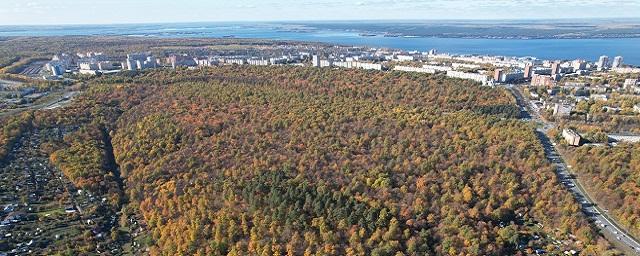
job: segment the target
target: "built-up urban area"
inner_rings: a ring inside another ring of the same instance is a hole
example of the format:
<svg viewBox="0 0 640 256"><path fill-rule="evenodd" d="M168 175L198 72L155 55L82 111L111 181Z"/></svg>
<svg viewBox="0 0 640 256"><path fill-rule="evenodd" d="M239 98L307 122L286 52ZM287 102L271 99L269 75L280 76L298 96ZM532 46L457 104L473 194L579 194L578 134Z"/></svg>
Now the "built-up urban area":
<svg viewBox="0 0 640 256"><path fill-rule="evenodd" d="M197 54L173 53L153 54L149 52L130 53L125 56L112 56L96 51L72 54L64 53L57 54L42 67L31 67L24 70L25 75L41 78L45 80L58 80L79 75L98 75L158 68L197 68L224 65L253 65L258 66L281 65L309 66L320 68L353 68L369 70L424 73L441 75L452 78L472 80L486 86L517 86L529 101L531 108L548 118L590 121L597 112L607 112L611 114L636 115L640 114L640 101L636 95L640 93L640 67L625 64L623 56L600 56L591 61L582 59L570 60L545 60L532 57L520 57L473 55L459 55L439 52L434 49L427 52L395 50L391 49L347 46L327 46L287 45L272 49L218 52ZM5 99L4 105L26 100L31 101L44 95L31 89L27 89L20 92L21 99ZM587 140L581 140L579 132L568 128L563 134L570 145L580 145ZM629 136L630 131L612 131L612 140L639 140L634 136ZM598 111L590 109L595 104ZM38 62L34 65L43 65Z"/></svg>
<svg viewBox="0 0 640 256"><path fill-rule="evenodd" d="M486 85L492 86L498 84L520 84L528 81L533 86L552 86L566 84L580 85L579 83L563 82L568 79L598 79L607 74L640 74L640 68L625 65L622 56L617 56L612 60L607 56L600 56L596 61L578 60L543 60L532 57L516 57L469 55L456 55L438 52L434 49L427 52L411 51L397 51L386 49L359 47L344 47L337 46L329 48L307 49L275 57L273 51L261 52L245 55L192 56L185 54L171 54L167 56L154 56L149 53L130 53L124 58L111 57L99 52L78 53L74 55L63 53L54 56L46 65L44 79L59 79L66 73L87 74L92 75L113 73L125 70L143 70L151 68L174 68L183 67L190 68L223 65L255 65L259 66L278 65L291 65L321 67L354 68L385 71L398 71L436 74L441 73L448 77L473 80ZM625 81L624 86L637 86L637 82L632 79Z"/></svg>

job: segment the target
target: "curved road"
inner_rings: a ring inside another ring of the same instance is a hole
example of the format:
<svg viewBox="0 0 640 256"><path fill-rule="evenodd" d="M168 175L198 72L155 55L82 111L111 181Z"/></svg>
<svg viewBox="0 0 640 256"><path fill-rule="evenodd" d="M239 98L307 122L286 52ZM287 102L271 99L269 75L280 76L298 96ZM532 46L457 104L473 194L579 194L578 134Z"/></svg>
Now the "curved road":
<svg viewBox="0 0 640 256"><path fill-rule="evenodd" d="M560 181L572 194L581 205L584 213L596 224L598 228L607 238L618 241L611 241L626 248L619 248L631 254L640 255L640 243L633 237L616 223L606 210L600 209L597 204L588 194L580 183L570 171L570 166L567 165L562 157L557 151L554 145L546 135L546 131L556 126L541 119L536 107L527 103L519 91L509 86L508 89L515 95L518 105L522 108L524 118L543 125L537 129L536 133L544 148L545 154L549 161L556 166L556 172Z"/></svg>
<svg viewBox="0 0 640 256"><path fill-rule="evenodd" d="M21 112L29 110L39 110L46 109L48 110L57 108L62 106L70 101L78 92L76 91L72 91L70 92L65 92L61 95L45 102L39 104L35 104L24 107L13 109L6 110L0 109L0 117L5 116L14 115Z"/></svg>

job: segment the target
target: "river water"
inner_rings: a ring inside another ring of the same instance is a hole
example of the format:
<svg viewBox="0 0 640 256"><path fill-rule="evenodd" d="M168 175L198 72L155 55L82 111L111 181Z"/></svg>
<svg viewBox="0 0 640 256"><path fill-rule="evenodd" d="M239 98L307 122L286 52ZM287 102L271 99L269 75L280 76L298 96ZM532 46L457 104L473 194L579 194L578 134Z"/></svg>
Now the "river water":
<svg viewBox="0 0 640 256"><path fill-rule="evenodd" d="M560 60L584 59L592 61L596 61L600 55L615 56L619 55L624 57L624 62L629 64L640 65L640 38L575 39L471 39L461 38L405 37L363 36L355 30L341 30L318 28L313 28L313 24L292 26L270 23L177 23L173 24L137 24L115 25L79 25L57 26L0 26L0 36L53 36L76 35L112 35L181 38L197 37L202 38L216 38L223 37L250 38L320 42L348 45L397 48L396 49L425 51L436 48L439 52L444 52L460 54L482 54L512 56L533 56L541 59Z"/></svg>

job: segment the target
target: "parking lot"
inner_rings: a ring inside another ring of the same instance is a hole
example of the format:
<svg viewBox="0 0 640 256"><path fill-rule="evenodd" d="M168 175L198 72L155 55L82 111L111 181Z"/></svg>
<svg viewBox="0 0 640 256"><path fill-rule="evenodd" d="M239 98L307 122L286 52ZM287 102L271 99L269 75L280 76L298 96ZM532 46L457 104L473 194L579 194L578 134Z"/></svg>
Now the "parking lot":
<svg viewBox="0 0 640 256"><path fill-rule="evenodd" d="M25 66L20 72L21 75L23 75L31 77L39 77L43 75L43 68L47 61L35 61Z"/></svg>

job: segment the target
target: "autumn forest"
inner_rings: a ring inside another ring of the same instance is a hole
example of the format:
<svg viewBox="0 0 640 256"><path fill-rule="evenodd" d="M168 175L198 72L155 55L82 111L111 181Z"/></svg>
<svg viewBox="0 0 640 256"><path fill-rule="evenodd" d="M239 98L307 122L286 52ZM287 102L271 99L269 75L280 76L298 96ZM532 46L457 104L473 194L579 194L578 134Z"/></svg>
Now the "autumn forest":
<svg viewBox="0 0 640 256"><path fill-rule="evenodd" d="M183 69L130 72L90 79L86 91L69 105L59 109L28 112L1 120L0 159L5 159L20 136L35 130L58 128L65 135L45 141L41 149L73 185L106 199L99 208L85 209L84 214L105 215L105 221L91 224L111 230L111 235L97 240L78 237L68 251L74 254L90 253L97 243L120 247L134 242L139 247L130 251L155 255L528 255L540 250L555 254L574 249L585 255L613 254L609 244L589 223L575 200L559 183L531 124L519 120L520 109L506 89L483 87L471 82L436 75L318 68L225 66L192 70ZM624 185L624 181L611 181L601 186ZM635 157L629 165L638 167ZM602 178L610 174L593 173Z"/></svg>

